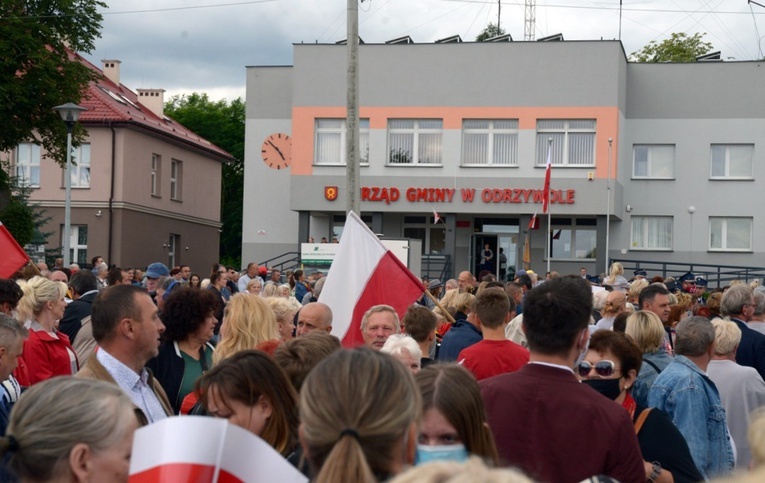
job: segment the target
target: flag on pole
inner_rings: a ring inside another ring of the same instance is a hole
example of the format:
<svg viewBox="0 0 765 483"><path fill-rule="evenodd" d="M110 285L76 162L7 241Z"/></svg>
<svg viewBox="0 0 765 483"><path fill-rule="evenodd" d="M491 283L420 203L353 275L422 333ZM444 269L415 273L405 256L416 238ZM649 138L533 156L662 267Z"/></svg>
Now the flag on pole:
<svg viewBox="0 0 765 483"><path fill-rule="evenodd" d="M540 226L540 222L536 212L535 212L530 221L528 225L528 229L531 230L538 230Z"/></svg>
<svg viewBox="0 0 765 483"><path fill-rule="evenodd" d="M543 214L549 213L548 212L550 197L551 168L551 148L548 144L548 152L546 168L545 173L544 188L543 197Z"/></svg>
<svg viewBox="0 0 765 483"><path fill-rule="evenodd" d="M435 208L432 208L434 216L434 224L436 224L440 221L440 217Z"/></svg>
<svg viewBox="0 0 765 483"><path fill-rule="evenodd" d="M345 347L353 347L364 343L360 327L363 314L372 306L383 304L391 305L401 318L406 311L423 293L422 282L389 250L380 241L355 213L349 211L336 256L328 273L319 301L329 306L333 312L332 333L340 339Z"/></svg>
<svg viewBox="0 0 765 483"><path fill-rule="evenodd" d="M531 265L530 242L530 233L527 232L525 237L523 254L522 261L524 265L524 269L529 269Z"/></svg>
<svg viewBox="0 0 765 483"><path fill-rule="evenodd" d="M0 278L9 278L29 261L29 257L23 249L17 242L4 225L0 221L0 252L3 256L0 256Z"/></svg>

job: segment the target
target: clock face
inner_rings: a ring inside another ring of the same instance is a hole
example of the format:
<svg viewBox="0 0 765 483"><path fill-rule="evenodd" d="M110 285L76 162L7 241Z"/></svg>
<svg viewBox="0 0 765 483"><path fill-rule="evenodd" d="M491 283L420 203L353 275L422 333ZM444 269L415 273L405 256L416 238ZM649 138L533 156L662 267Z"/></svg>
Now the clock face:
<svg viewBox="0 0 765 483"><path fill-rule="evenodd" d="M275 133L266 138L261 147L261 154L264 162L268 167L278 170L289 167L291 160L291 139L287 134L281 133Z"/></svg>

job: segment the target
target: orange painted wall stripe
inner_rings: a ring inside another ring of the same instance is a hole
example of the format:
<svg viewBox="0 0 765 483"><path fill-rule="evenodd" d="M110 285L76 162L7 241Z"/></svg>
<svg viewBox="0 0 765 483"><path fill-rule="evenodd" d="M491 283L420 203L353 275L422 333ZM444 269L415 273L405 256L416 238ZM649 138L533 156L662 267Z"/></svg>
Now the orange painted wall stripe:
<svg viewBox="0 0 765 483"><path fill-rule="evenodd" d="M456 107L408 106L406 107L360 107L359 112L360 118L369 118L370 130L387 130L388 119L443 119L443 130L461 130L463 119L519 119L519 130L536 130L537 119L596 119L596 163L595 174L596 178L606 178L608 174L608 137L613 139L613 153L614 159L618 150L619 109L615 106L581 107ZM293 160L291 171L293 175L313 175L314 143L315 118L346 118L346 107L292 107L292 154ZM615 162L612 175L616 176Z"/></svg>

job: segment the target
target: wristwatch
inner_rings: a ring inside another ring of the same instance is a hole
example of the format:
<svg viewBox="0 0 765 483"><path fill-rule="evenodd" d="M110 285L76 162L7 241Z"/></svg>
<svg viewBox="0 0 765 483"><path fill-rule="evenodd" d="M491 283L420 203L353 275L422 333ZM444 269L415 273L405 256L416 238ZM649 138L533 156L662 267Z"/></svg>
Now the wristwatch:
<svg viewBox="0 0 765 483"><path fill-rule="evenodd" d="M652 464L652 468L653 468L652 472L648 478L647 477L647 482L650 483L654 483L661 473L662 469L661 465L658 461L653 461Z"/></svg>

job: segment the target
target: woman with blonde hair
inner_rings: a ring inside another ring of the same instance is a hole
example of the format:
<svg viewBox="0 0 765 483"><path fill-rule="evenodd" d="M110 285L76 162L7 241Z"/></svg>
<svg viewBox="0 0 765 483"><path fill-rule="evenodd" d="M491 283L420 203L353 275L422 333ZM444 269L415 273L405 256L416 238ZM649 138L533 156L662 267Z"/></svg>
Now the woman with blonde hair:
<svg viewBox="0 0 765 483"><path fill-rule="evenodd" d="M384 481L401 472L405 467L414 463L416 444L417 422L421 412L421 399L413 377L403 364L386 354L364 348L338 351L323 360L307 376L300 393L301 444L317 483Z"/></svg>
<svg viewBox="0 0 765 483"><path fill-rule="evenodd" d="M609 274L605 279L603 283L605 285L617 285L624 286L628 284L628 281L623 276L624 270L622 264L618 262L614 262L611 266Z"/></svg>
<svg viewBox="0 0 765 483"><path fill-rule="evenodd" d="M22 285L23 296L18 305L19 315L29 322L30 334L24 343L23 356L28 380L23 380L23 374L17 372L21 386L29 386L58 375L73 375L78 371L79 366L76 354L71 345L67 335L57 330L58 321L62 318L66 304L64 297L68 288L65 283L52 281L37 275Z"/></svg>
<svg viewBox="0 0 765 483"><path fill-rule="evenodd" d="M264 298L273 297L277 297L279 294L279 286L275 283L271 281L267 281L262 291L262 295Z"/></svg>
<svg viewBox="0 0 765 483"><path fill-rule="evenodd" d="M272 310L275 316L280 336L283 341L287 341L293 337L293 332L295 328L294 323L294 317L297 310L295 310L288 300L278 297L270 297L265 299L267 303Z"/></svg>
<svg viewBox="0 0 765 483"><path fill-rule="evenodd" d="M628 302L632 304L639 311L639 297L641 290L649 285L648 280L644 279L640 279L632 282L628 291Z"/></svg>
<svg viewBox="0 0 765 483"><path fill-rule="evenodd" d="M253 349L263 342L280 338L277 322L273 312L264 299L241 293L233 296L229 301L224 311L223 321L220 331L221 340L217 346L213 355L213 364L216 364L222 360L242 350Z"/></svg>
<svg viewBox="0 0 765 483"><path fill-rule="evenodd" d="M632 390L632 396L638 404L648 408L648 393L656 378L669 364L673 359L666 351L664 347L665 330L660 318L651 311L638 311L627 318L625 333L632 338L642 353L642 364Z"/></svg>

